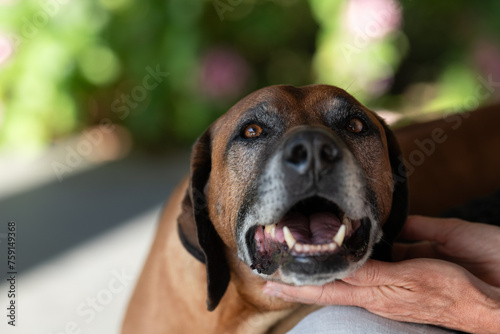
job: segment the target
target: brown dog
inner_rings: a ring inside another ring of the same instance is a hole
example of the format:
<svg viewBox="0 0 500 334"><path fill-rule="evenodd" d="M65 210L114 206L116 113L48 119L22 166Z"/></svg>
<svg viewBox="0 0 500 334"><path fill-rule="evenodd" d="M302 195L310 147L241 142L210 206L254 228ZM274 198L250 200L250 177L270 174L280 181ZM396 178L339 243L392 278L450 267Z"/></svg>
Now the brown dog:
<svg viewBox="0 0 500 334"><path fill-rule="evenodd" d="M193 148L190 177L174 193L162 216L154 244L130 304L124 325L123 333L280 333L290 329L309 309L264 295L262 289L267 279L299 285L310 284L318 285L344 277L359 267L371 256L389 260L391 245L407 217L407 195L405 171L398 158L400 154L396 141L382 120L341 89L323 84L305 87L277 86L262 89L247 96L216 121L198 140Z"/></svg>

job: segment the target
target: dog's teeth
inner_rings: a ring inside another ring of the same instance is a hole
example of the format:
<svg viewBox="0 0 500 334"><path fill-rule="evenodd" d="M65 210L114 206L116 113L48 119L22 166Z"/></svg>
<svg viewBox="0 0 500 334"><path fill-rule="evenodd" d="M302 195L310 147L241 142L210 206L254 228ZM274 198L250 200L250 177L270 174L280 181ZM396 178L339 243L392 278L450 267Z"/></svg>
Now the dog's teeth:
<svg viewBox="0 0 500 334"><path fill-rule="evenodd" d="M275 232L276 226L275 224L271 224L269 225L265 225L265 231L268 235L269 233L274 240L275 237Z"/></svg>
<svg viewBox="0 0 500 334"><path fill-rule="evenodd" d="M337 248L337 244L333 242L331 243L330 243L327 245L328 249L328 250L332 251L336 249Z"/></svg>
<svg viewBox="0 0 500 334"><path fill-rule="evenodd" d="M346 229L345 234L349 234L349 233L352 229L352 224L350 219L345 215L344 216L342 222L342 224L346 226Z"/></svg>
<svg viewBox="0 0 500 334"><path fill-rule="evenodd" d="M337 233L333 238L333 240L339 247L342 246L343 241L344 241L346 229L346 227L345 225L341 225Z"/></svg>
<svg viewBox="0 0 500 334"><path fill-rule="evenodd" d="M270 234L271 232L271 225L265 225L265 229L264 227L266 233Z"/></svg>
<svg viewBox="0 0 500 334"><path fill-rule="evenodd" d="M303 248L303 245L299 243L295 243L294 250L298 252L302 252Z"/></svg>
<svg viewBox="0 0 500 334"><path fill-rule="evenodd" d="M307 244L304 244L303 248L305 252L309 252L311 250L311 246Z"/></svg>
<svg viewBox="0 0 500 334"><path fill-rule="evenodd" d="M283 229L284 237L289 249L292 249L296 243L296 241L292 234L287 226L284 226ZM301 246L299 245L298 245L296 246ZM299 250L298 248L297 250Z"/></svg>

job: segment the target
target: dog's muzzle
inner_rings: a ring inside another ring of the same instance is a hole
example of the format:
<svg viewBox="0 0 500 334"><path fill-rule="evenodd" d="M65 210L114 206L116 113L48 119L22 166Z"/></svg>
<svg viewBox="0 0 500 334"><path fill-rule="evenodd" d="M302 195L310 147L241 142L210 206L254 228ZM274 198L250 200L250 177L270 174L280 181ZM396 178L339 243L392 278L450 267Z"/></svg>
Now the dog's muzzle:
<svg viewBox="0 0 500 334"><path fill-rule="evenodd" d="M300 127L288 134L268 161L256 189L256 200L249 204L246 211L241 214L242 222L237 230L240 257L261 276L268 277L279 270L281 282L299 284L322 284L345 276L364 263L369 256L373 245L381 235L372 213L372 208L367 199L366 183L361 169L355 158L344 142L333 133L325 129L317 127Z"/></svg>

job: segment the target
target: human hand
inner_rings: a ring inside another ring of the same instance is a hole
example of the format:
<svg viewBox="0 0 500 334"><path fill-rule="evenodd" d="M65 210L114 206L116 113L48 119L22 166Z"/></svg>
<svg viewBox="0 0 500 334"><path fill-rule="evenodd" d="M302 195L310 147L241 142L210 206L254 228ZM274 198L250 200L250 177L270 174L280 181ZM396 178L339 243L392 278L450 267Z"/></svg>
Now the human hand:
<svg viewBox="0 0 500 334"><path fill-rule="evenodd" d="M396 243L393 254L395 261L416 258L432 258L445 260L460 265L482 280L494 286L500 287L500 227L477 223L472 223L457 219L443 219L418 216L409 216L400 237L410 241L425 240L411 244Z"/></svg>
<svg viewBox="0 0 500 334"><path fill-rule="evenodd" d="M370 260L350 277L321 286L294 286L267 282L264 288L265 293L288 301L308 304L331 305L350 305L364 308L373 313L394 320L436 325L476 333L500 333L500 288L493 287L480 280L458 265L439 260L429 259L414 259L396 263L388 263Z"/></svg>
<svg viewBox="0 0 500 334"><path fill-rule="evenodd" d="M392 319L401 321L432 324L477 333L500 333L500 317L500 289L494 286L500 286L500 228L483 224L466 222L456 219L442 219L413 216L408 219L401 236L408 240L426 240L412 244L396 244L394 254L396 260L412 259L396 263L385 263L371 260L355 272L354 276L322 286L311 286L297 287L268 282L263 292L288 300L310 304L333 305L350 305L362 307L373 313ZM457 263L455 264L435 259L442 259ZM427 257L427 259L415 259L419 257Z"/></svg>

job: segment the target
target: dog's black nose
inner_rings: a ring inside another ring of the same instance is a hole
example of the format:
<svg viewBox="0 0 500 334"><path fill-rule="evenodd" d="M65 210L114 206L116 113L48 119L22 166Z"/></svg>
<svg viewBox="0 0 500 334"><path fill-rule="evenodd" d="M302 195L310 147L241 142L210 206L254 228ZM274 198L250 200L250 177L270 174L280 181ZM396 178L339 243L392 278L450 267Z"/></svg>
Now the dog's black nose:
<svg viewBox="0 0 500 334"><path fill-rule="evenodd" d="M285 145L284 158L285 164L295 171L299 174L306 174L312 172L319 176L323 171L330 169L341 157L341 152L333 136L329 134L326 130L320 129L307 129L296 133L290 137Z"/></svg>

